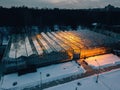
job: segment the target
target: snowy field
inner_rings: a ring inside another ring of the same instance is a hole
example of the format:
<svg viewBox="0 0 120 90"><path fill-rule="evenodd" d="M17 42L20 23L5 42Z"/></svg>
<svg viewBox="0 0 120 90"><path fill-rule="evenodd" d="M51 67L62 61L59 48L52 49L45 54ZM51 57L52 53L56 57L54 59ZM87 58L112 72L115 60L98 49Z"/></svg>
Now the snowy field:
<svg viewBox="0 0 120 90"><path fill-rule="evenodd" d="M85 72L85 70L74 61L72 61L70 62L63 63L61 64L53 65L41 68L39 68L38 67L37 72L23 75L22 76L18 76L18 74L16 73L7 75L6 74L3 78L2 88L8 89L11 88L29 86L34 85L32 86L36 85L40 85L39 84L42 80L42 84L43 83L51 81L60 79L74 75L80 74ZM15 86L13 86L14 81L15 82L17 82L17 85Z"/></svg>
<svg viewBox="0 0 120 90"><path fill-rule="evenodd" d="M104 54L106 55L101 55L87 58L85 61L91 66L94 68L99 68L100 65L100 68L106 68L104 67L114 66L118 64L120 64L120 58L117 56L113 54Z"/></svg>
<svg viewBox="0 0 120 90"><path fill-rule="evenodd" d="M96 75L89 77L77 80L67 83L52 87L45 89L43 90L120 90L120 84L119 86L120 82L120 76L119 78L120 74L120 69L116 70L114 70L110 72L104 73L100 75L99 74L98 83L96 83L96 77L97 79Z"/></svg>

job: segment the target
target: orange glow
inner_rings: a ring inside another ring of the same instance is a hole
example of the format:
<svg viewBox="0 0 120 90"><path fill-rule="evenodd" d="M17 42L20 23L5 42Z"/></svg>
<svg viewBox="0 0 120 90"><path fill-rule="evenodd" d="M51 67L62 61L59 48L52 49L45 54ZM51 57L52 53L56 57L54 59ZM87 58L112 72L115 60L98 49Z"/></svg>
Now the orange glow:
<svg viewBox="0 0 120 90"><path fill-rule="evenodd" d="M99 48L85 49L81 50L81 58L83 58L97 55L104 54L107 52L107 49L103 47L99 47Z"/></svg>
<svg viewBox="0 0 120 90"><path fill-rule="evenodd" d="M54 39L55 40L59 41L57 42L63 49L64 50L60 52L66 52L68 55L70 59L72 59L74 54L80 54L80 58L83 58L97 55L104 54L108 51L107 50L105 47L100 47L94 48L96 47L91 48L90 45L92 45L91 41L88 39L89 40L84 39L86 40L80 38L77 34L67 31L63 32L64 31L61 31L57 32L52 32L51 35L53 35ZM41 35L42 34L39 34L35 36L38 38L44 39L43 38ZM43 47L42 49L44 49Z"/></svg>

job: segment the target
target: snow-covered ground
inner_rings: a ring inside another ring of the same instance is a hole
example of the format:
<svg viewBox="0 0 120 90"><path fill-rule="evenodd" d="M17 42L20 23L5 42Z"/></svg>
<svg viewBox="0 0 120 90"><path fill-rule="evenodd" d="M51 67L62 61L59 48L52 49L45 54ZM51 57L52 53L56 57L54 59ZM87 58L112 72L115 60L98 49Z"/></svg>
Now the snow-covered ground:
<svg viewBox="0 0 120 90"><path fill-rule="evenodd" d="M120 64L120 58L117 56L113 54L104 54L106 55L101 55L87 58L85 61L91 66L94 68L99 68L100 65L100 68L104 68L110 66L114 66Z"/></svg>
<svg viewBox="0 0 120 90"><path fill-rule="evenodd" d="M10 41L8 39L4 37L3 40L2 45L8 45L8 41Z"/></svg>
<svg viewBox="0 0 120 90"><path fill-rule="evenodd" d="M43 90L120 90L120 84L119 86L120 82L120 69L116 70L114 70L110 72L104 73L100 75L99 74L98 83L96 83L97 76L96 75L89 77L77 80L67 83L52 87L45 89ZM77 84L80 83L79 85Z"/></svg>
<svg viewBox="0 0 120 90"><path fill-rule="evenodd" d="M51 81L60 79L74 75L80 74L85 72L85 70L74 61L70 61L70 62L63 63L61 64L53 65L45 67L39 68L38 67L37 72L23 75L22 76L18 76L18 74L16 73L7 75L6 74L3 78L2 88L9 89L9 88L20 87L29 86L34 85L32 86L36 85L34 84L39 85L39 84L42 80L42 84L43 83ZM13 86L14 81L15 82L17 82L17 85L15 86Z"/></svg>

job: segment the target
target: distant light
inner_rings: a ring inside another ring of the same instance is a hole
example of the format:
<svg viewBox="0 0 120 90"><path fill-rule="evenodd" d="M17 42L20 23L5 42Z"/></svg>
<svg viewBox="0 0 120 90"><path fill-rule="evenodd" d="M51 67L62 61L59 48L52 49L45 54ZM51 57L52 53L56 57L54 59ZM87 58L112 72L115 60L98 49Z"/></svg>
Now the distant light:
<svg viewBox="0 0 120 90"><path fill-rule="evenodd" d="M93 26L96 26L98 24L96 23L92 23Z"/></svg>

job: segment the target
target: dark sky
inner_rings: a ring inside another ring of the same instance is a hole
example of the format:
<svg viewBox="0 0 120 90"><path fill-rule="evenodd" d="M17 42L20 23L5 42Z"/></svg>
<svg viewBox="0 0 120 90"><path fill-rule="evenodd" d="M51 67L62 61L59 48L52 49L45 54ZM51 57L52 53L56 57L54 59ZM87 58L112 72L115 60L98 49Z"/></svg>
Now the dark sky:
<svg viewBox="0 0 120 90"><path fill-rule="evenodd" d="M120 7L120 0L0 0L0 6L8 7L15 6L22 6L24 5L29 7L33 7L46 8L46 7L49 8L102 8L108 5L109 4L111 4L117 7Z"/></svg>

